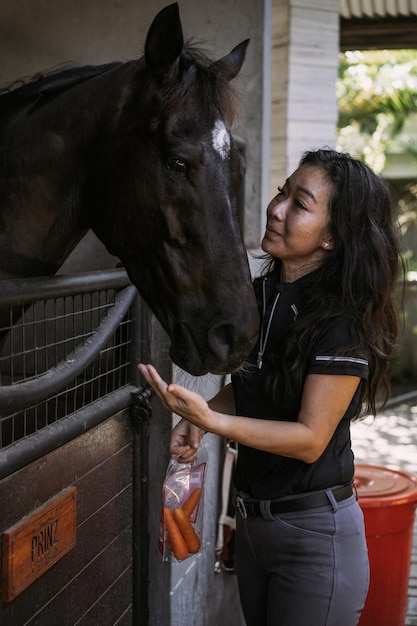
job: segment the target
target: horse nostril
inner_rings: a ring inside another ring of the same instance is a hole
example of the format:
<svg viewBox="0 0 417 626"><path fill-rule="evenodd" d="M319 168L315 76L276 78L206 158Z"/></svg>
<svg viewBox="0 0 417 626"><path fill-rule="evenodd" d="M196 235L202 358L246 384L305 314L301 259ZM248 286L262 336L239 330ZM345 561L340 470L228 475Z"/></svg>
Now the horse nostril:
<svg viewBox="0 0 417 626"><path fill-rule="evenodd" d="M233 343L233 327L225 324L219 324L211 328L208 334L208 344L214 355L218 358L221 363L228 359Z"/></svg>

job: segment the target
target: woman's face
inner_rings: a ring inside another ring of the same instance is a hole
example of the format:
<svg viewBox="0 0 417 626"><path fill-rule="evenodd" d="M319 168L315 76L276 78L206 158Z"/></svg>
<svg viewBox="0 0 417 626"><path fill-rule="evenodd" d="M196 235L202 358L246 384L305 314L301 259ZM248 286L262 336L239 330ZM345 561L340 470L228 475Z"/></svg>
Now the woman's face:
<svg viewBox="0 0 417 626"><path fill-rule="evenodd" d="M323 171L319 166L303 165L293 173L269 204L267 210L267 226L261 246L263 250L274 257L282 260L282 279L291 282L319 267L322 263L327 252L333 249L333 243L329 227L329 206L332 188Z"/></svg>

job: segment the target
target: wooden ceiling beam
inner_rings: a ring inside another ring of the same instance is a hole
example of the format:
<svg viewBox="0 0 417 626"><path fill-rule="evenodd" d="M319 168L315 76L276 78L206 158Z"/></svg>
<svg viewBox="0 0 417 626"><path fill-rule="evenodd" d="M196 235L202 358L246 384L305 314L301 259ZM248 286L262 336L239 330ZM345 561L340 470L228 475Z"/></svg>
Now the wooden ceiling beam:
<svg viewBox="0 0 417 626"><path fill-rule="evenodd" d="M343 52L348 50L383 49L388 49L417 48L417 16L406 16L408 17L361 18L347 19L341 18L340 23L340 50Z"/></svg>

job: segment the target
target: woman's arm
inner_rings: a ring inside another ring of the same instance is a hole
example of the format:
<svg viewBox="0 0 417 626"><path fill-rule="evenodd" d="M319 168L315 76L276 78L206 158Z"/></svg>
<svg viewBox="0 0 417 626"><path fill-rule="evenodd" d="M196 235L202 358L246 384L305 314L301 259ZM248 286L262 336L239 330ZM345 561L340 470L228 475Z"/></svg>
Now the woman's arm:
<svg viewBox="0 0 417 626"><path fill-rule="evenodd" d="M175 384L167 385L152 366L139 365L139 369L167 408L205 431L209 431L247 446L271 453L298 459L311 464L319 458L328 444L337 426L347 409L360 382L360 378L355 376L311 374L307 376L303 391L300 411L297 422L285 422L244 417L222 412L213 399L211 406L198 394ZM225 388L225 398L231 392Z"/></svg>
<svg viewBox="0 0 417 626"><path fill-rule="evenodd" d="M216 430L219 434L227 428L229 438L247 446L280 455L301 460L307 463L313 463L321 456L331 439L337 426L345 413L353 397L361 379L354 376L312 374L307 376L303 390L300 411L296 422L275 421L240 417L234 419L229 416L219 416L216 425Z"/></svg>

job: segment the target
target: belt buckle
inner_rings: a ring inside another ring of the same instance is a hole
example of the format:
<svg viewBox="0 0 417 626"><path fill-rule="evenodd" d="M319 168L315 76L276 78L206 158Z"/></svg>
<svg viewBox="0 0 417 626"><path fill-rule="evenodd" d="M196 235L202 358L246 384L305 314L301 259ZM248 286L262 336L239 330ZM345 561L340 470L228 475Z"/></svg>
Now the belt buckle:
<svg viewBox="0 0 417 626"><path fill-rule="evenodd" d="M240 496L236 496L236 508L240 514L242 518L243 519L247 519L248 516L244 501Z"/></svg>

